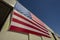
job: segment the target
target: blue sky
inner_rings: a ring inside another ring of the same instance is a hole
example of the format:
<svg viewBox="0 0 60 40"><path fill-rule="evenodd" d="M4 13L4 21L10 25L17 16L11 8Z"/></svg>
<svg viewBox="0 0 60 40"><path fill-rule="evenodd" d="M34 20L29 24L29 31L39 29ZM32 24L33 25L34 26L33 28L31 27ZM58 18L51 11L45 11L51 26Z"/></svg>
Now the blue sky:
<svg viewBox="0 0 60 40"><path fill-rule="evenodd" d="M60 30L59 32L60 28L60 0L18 0L20 3L33 13L45 23L52 29L57 33L60 35Z"/></svg>

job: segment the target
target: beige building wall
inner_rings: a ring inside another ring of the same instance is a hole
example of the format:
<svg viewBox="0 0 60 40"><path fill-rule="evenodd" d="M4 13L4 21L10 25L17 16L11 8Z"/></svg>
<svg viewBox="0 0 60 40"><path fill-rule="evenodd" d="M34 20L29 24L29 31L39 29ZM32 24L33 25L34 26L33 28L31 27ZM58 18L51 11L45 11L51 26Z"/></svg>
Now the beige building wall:
<svg viewBox="0 0 60 40"><path fill-rule="evenodd" d="M28 35L25 34L12 32L7 31L5 32L0 32L0 40L28 40Z"/></svg>
<svg viewBox="0 0 60 40"><path fill-rule="evenodd" d="M30 34L29 35L29 40L41 40L41 37L36 35Z"/></svg>

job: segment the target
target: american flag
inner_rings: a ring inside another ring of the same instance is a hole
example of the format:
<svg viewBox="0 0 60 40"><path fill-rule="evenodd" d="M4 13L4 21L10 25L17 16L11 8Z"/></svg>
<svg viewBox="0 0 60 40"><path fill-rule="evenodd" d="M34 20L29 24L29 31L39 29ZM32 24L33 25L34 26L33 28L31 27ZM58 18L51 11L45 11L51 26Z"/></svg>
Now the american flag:
<svg viewBox="0 0 60 40"><path fill-rule="evenodd" d="M17 1L13 11L12 14L11 22L9 30L11 31L20 32L28 33L29 35L29 33L34 34L39 36L43 36L51 38L50 37L50 36L47 30L47 28L46 28L42 25L40 23L39 19L32 13L23 6Z"/></svg>

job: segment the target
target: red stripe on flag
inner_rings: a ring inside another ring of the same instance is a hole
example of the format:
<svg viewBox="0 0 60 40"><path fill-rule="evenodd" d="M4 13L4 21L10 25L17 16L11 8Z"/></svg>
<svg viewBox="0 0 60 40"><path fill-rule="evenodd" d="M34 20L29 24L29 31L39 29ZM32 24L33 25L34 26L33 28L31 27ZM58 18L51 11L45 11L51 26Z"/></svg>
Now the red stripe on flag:
<svg viewBox="0 0 60 40"><path fill-rule="evenodd" d="M34 26L21 21L14 18L12 18L12 21L16 22L23 25L33 28L41 32L45 33L49 35L48 33L41 30L35 27Z"/></svg>
<svg viewBox="0 0 60 40"><path fill-rule="evenodd" d="M40 36L44 36L50 38L52 37L42 34L32 31L25 29L19 27L13 26L11 25L9 30L11 31L20 32L29 33L34 34Z"/></svg>

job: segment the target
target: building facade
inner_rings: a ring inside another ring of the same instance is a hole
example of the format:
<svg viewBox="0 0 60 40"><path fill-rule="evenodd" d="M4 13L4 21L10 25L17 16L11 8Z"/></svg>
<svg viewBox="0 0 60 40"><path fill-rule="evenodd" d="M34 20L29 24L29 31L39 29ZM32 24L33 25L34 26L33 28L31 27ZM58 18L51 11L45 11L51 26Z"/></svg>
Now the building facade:
<svg viewBox="0 0 60 40"><path fill-rule="evenodd" d="M60 40L60 37L50 28L43 22L41 20L28 10L16 0L1 0L0 3L0 7L1 17L0 15L1 19L0 17L1 21L0 19L1 24L0 25L1 25L0 32L0 40Z"/></svg>

